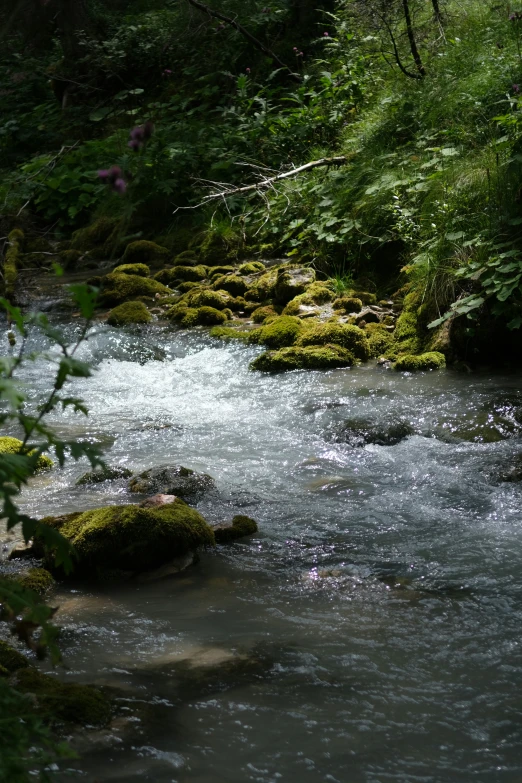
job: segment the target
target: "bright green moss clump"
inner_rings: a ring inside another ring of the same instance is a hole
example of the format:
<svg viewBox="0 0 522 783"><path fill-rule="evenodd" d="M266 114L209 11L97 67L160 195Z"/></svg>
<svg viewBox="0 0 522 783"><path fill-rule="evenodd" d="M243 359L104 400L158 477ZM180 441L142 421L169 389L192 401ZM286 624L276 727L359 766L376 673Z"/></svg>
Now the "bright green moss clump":
<svg viewBox="0 0 522 783"><path fill-rule="evenodd" d="M200 325L205 326L211 326L223 324L229 320L229 312L221 311L209 306L205 306L197 308L187 308L183 313L180 321L181 327L188 328Z"/></svg>
<svg viewBox="0 0 522 783"><path fill-rule="evenodd" d="M107 698L94 687L75 683L63 683L54 677L44 674L32 666L18 670L17 676L17 689L23 692L34 694L39 707L45 718L52 723L59 722L69 722L89 726L105 726L111 719L111 705Z"/></svg>
<svg viewBox="0 0 522 783"><path fill-rule="evenodd" d="M238 272L241 275L247 275L254 274L261 271L265 271L265 265L261 262L256 261L250 262L244 264L239 267Z"/></svg>
<svg viewBox="0 0 522 783"><path fill-rule="evenodd" d="M365 327L365 331L368 337L369 354L370 358L377 358L384 354L389 350L393 343L393 334L383 325L375 323L370 323Z"/></svg>
<svg viewBox="0 0 522 783"><path fill-rule="evenodd" d="M258 531L258 525L254 520L244 515L236 515L232 521L232 525L227 526L223 525L215 529L215 537L217 543L226 543L253 534Z"/></svg>
<svg viewBox="0 0 522 783"><path fill-rule="evenodd" d="M266 319L273 316L277 316L277 313L275 309L272 305L267 305L256 308L251 314L251 317L254 323L262 324Z"/></svg>
<svg viewBox="0 0 522 783"><path fill-rule="evenodd" d="M150 268L148 265L141 263L134 263L132 264L122 264L116 267L112 272L118 273L122 273L141 276L142 277L148 277L150 274Z"/></svg>
<svg viewBox="0 0 522 783"><path fill-rule="evenodd" d="M293 345L299 336L303 328L302 323L298 318L291 316L280 316L275 318L269 323L261 328L257 333L256 342L266 345L272 349L277 349Z"/></svg>
<svg viewBox="0 0 522 783"><path fill-rule="evenodd" d="M401 371L418 371L439 369L445 367L446 363L444 354L433 351L417 355L404 355L399 357L394 365L394 369Z"/></svg>
<svg viewBox="0 0 522 783"><path fill-rule="evenodd" d="M178 499L174 503L152 508L145 508L135 505L114 506L41 520L56 529L73 544L78 557L75 567L75 575L92 576L109 569L138 572L155 568L200 546L214 544L214 535L204 518L194 509ZM52 556L46 556L50 559L49 566L53 569L54 561Z"/></svg>
<svg viewBox="0 0 522 783"><path fill-rule="evenodd" d="M0 454L19 454L22 446L22 441L16 438L5 436L0 438ZM38 472L52 468L54 463L51 458L44 454L40 455L36 464L35 472ZM27 456L31 456L35 450L27 452Z"/></svg>
<svg viewBox="0 0 522 783"><path fill-rule="evenodd" d="M228 307L233 303L233 299L230 294L225 291L215 291L210 288L204 287L192 291L186 295L183 299L189 307L194 307L196 308L205 306L214 308L218 310L223 310Z"/></svg>
<svg viewBox="0 0 522 783"><path fill-rule="evenodd" d="M270 351L260 356L252 362L251 369L266 372L280 372L300 369L319 370L343 367L350 367L357 361L351 352L337 345L318 346L300 347L296 346L285 348L274 352Z"/></svg>
<svg viewBox="0 0 522 783"><path fill-rule="evenodd" d="M146 240L138 240L130 243L127 246L122 260L124 264L152 264L157 266L162 263L166 263L170 255L170 253L168 249L157 244Z"/></svg>
<svg viewBox="0 0 522 783"><path fill-rule="evenodd" d="M237 275L225 275L217 278L213 283L213 287L216 291L220 289L228 292L233 296L241 296L246 292L248 287L247 284L243 278Z"/></svg>
<svg viewBox="0 0 522 783"><path fill-rule="evenodd" d="M21 586L34 592L41 596L45 595L54 585L55 581L52 575L45 568L32 568L24 574L17 576L16 580Z"/></svg>
<svg viewBox="0 0 522 783"><path fill-rule="evenodd" d="M143 324L148 323L153 319L143 302L133 301L129 301L118 306L110 311L107 321L108 324L114 326L122 326L132 324Z"/></svg>
<svg viewBox="0 0 522 783"><path fill-rule="evenodd" d="M30 664L26 657L4 641L0 640L0 665L10 673L12 673L30 666Z"/></svg>
<svg viewBox="0 0 522 783"><path fill-rule="evenodd" d="M116 305L130 299L134 299L144 296L154 298L157 293L164 295L172 293L167 287L156 281L151 279L122 273L115 273L113 272L102 278L102 287L101 298L104 304L111 305Z"/></svg>
<svg viewBox="0 0 522 783"><path fill-rule="evenodd" d="M369 351L368 342L365 333L359 327L352 325L341 324L333 322L309 325L302 333L297 342L298 346L304 346L333 344L338 345L352 352L355 357L364 361L368 359L369 355Z"/></svg>
<svg viewBox="0 0 522 783"><path fill-rule="evenodd" d="M334 310L344 311L346 313L358 313L362 310L363 304L360 298L354 297L344 296L338 298L334 300L333 305Z"/></svg>
<svg viewBox="0 0 522 783"><path fill-rule="evenodd" d="M244 330L232 327L214 326L210 331L210 336L219 339L227 340L232 339L243 340L241 341L247 342L249 338L249 331Z"/></svg>

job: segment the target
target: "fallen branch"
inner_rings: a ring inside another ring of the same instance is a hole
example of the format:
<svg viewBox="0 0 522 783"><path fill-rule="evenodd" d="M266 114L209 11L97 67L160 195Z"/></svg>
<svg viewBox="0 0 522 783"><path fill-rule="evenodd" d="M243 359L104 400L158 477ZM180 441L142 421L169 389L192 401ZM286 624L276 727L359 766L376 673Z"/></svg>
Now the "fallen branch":
<svg viewBox="0 0 522 783"><path fill-rule="evenodd" d="M303 172L311 170L315 168L327 166L341 166L346 164L348 160L346 156L335 156L337 157L325 158L310 162L299 167L283 172L271 177L265 177L254 184L237 187L232 187L224 183L205 183L221 188L218 192L212 193L204 197L200 205L222 198L225 199L231 196L238 195L243 195L255 191L259 192L272 187L275 183L295 176Z"/></svg>
<svg viewBox="0 0 522 783"><path fill-rule="evenodd" d="M292 71L277 55L256 38L249 31L233 18L227 16L222 13L211 8L198 0L187 0L192 6L214 18L218 19L232 26L258 49L273 59L280 68L287 70L292 78L300 82L302 80L300 76Z"/></svg>

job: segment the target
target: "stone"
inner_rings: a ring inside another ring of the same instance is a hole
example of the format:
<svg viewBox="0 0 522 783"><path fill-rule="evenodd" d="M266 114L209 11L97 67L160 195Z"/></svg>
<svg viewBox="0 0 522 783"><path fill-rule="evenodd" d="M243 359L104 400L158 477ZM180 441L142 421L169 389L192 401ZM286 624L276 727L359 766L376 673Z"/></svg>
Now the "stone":
<svg viewBox="0 0 522 783"><path fill-rule="evenodd" d="M414 430L407 422L401 421L391 424L378 424L359 419L355 419L346 421L336 438L337 442L342 442L354 447L363 447L370 444L384 446L392 446L397 444L406 438L414 434Z"/></svg>
<svg viewBox="0 0 522 783"><path fill-rule="evenodd" d="M154 494L175 495L182 498L196 496L215 488L215 483L212 477L181 466L162 466L144 471L129 482L129 491L144 494Z"/></svg>

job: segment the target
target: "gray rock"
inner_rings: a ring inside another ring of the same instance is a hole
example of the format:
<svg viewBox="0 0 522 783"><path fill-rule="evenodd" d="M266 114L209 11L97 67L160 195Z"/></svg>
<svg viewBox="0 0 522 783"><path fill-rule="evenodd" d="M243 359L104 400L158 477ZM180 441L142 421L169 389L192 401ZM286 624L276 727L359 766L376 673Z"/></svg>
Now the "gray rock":
<svg viewBox="0 0 522 783"><path fill-rule="evenodd" d="M298 295L304 293L308 285L314 282L316 278L315 270L305 267L298 268L283 268L278 271L274 294L275 301L280 304L285 304Z"/></svg>
<svg viewBox="0 0 522 783"><path fill-rule="evenodd" d="M214 479L209 475L196 472L182 466L160 466L143 472L129 481L129 488L131 492L154 495L158 494L165 495L175 495L181 498L193 497L216 488Z"/></svg>
<svg viewBox="0 0 522 783"><path fill-rule="evenodd" d="M385 446L392 446L397 444L404 439L414 434L414 430L407 422L399 421L392 424L376 424L364 420L356 419L346 421L336 438L337 442L343 442L353 447L361 447L371 444Z"/></svg>
<svg viewBox="0 0 522 783"><path fill-rule="evenodd" d="M112 480L130 478L133 472L126 468L105 466L105 468L97 469L86 473L80 477L76 483L77 486L99 483Z"/></svg>

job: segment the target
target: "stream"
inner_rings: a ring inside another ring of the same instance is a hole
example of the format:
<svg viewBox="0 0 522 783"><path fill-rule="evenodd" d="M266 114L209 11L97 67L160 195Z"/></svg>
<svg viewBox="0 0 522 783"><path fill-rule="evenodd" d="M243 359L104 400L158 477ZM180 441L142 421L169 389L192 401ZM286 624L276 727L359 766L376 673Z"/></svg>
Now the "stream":
<svg viewBox="0 0 522 783"><path fill-rule="evenodd" d="M213 523L243 513L259 521L258 535L202 553L199 563L173 578L147 584L60 587L53 603L59 604L66 681L94 683L121 690L122 700L141 704L139 714L86 742L85 755L62 763L56 780L131 783L389 783L522 783L522 574L519 561L522 543L521 483L498 481L498 473L522 451L520 375L442 371L409 376L370 364L332 372L297 372L274 376L251 373L247 367L260 348L212 340L204 330L177 331L154 324L140 333L97 326L79 353L96 368L91 379L72 385L90 409L89 417L57 413L53 424L62 436L83 438L102 446L107 462L137 471L164 464L178 464L213 475L218 490L203 497L196 507ZM68 462L65 468L35 477L22 499L22 509L38 516L133 501L124 481L75 487L87 464ZM385 428L400 421L409 424L413 434L392 445L352 446L341 433L350 419ZM26 370L35 403L45 394L46 362L42 360ZM198 676L193 661L206 663L206 676Z"/></svg>

